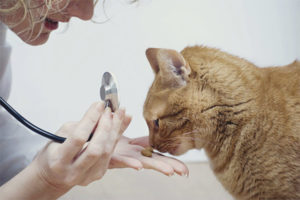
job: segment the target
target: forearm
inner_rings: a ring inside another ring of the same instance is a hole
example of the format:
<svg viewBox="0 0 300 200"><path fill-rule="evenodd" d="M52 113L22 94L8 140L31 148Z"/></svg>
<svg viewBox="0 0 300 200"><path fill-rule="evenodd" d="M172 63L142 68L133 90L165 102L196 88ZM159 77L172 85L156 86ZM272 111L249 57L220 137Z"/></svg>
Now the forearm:
<svg viewBox="0 0 300 200"><path fill-rule="evenodd" d="M0 188L0 200L4 199L7 200L16 200L14 199L30 200L34 199L49 200L56 199L66 193L70 189L64 188L66 189L61 189L54 186L48 183L40 176L34 162L30 164L30 165L18 174L12 179Z"/></svg>

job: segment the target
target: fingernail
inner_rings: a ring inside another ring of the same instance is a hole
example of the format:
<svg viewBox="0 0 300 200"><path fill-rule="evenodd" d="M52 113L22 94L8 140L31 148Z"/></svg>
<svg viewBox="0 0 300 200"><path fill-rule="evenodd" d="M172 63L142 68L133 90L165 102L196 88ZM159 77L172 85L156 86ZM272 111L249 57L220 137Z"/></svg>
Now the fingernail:
<svg viewBox="0 0 300 200"><path fill-rule="evenodd" d="M143 169L145 168L139 168L136 170L141 171L145 170Z"/></svg>
<svg viewBox="0 0 300 200"><path fill-rule="evenodd" d="M181 173L182 178L183 177L187 177L186 178L188 177L188 174L184 173Z"/></svg>
<svg viewBox="0 0 300 200"><path fill-rule="evenodd" d="M111 112L111 108L110 107L106 107L105 110L105 112Z"/></svg>
<svg viewBox="0 0 300 200"><path fill-rule="evenodd" d="M124 109L119 109L118 112L118 116L119 118L123 118L125 114L125 113Z"/></svg>
<svg viewBox="0 0 300 200"><path fill-rule="evenodd" d="M97 109L101 109L101 111L104 107L104 102L101 101L97 103L96 108Z"/></svg>
<svg viewBox="0 0 300 200"><path fill-rule="evenodd" d="M167 175L170 177L174 175L174 173L173 173Z"/></svg>

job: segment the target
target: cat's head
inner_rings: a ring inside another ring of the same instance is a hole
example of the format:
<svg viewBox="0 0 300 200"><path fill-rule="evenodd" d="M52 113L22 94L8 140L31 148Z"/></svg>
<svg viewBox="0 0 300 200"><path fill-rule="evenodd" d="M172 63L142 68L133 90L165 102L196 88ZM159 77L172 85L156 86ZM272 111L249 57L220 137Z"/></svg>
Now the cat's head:
<svg viewBox="0 0 300 200"><path fill-rule="evenodd" d="M241 74L239 67L236 62L246 65L245 61L214 49L198 47L187 48L180 53L174 50L166 49L159 49L151 48L146 51L146 55L155 74L155 78L149 90L144 106L144 111L143 113L149 129L149 142L152 147L162 152L168 152L174 155L180 155L191 149L199 149L204 147L208 141L220 141L235 129L241 118L233 113L242 113L244 102L248 102L245 91L241 86L240 80ZM224 66L228 63L228 67Z"/></svg>
<svg viewBox="0 0 300 200"><path fill-rule="evenodd" d="M191 68L182 55L175 50L150 48L146 51L146 55L155 74L155 79L148 93L144 106L144 117L147 123L149 130L149 144L161 152L168 152L175 155L184 153L190 149L196 148L195 141L193 135L195 131L193 125L193 111L190 109L195 109L193 105L192 88L186 86L191 84L190 80Z"/></svg>

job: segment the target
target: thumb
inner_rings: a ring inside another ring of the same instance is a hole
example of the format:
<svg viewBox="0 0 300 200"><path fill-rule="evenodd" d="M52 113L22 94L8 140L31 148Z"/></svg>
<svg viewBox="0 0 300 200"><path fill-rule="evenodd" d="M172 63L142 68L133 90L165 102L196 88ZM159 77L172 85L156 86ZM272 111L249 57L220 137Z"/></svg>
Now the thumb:
<svg viewBox="0 0 300 200"><path fill-rule="evenodd" d="M123 133L128 127L132 119L132 117L127 115L126 115L120 128L120 133L123 134Z"/></svg>
<svg viewBox="0 0 300 200"><path fill-rule="evenodd" d="M149 145L149 137L147 136L143 136L145 137L141 137L133 139L128 143L132 144L137 145L144 147L150 146Z"/></svg>

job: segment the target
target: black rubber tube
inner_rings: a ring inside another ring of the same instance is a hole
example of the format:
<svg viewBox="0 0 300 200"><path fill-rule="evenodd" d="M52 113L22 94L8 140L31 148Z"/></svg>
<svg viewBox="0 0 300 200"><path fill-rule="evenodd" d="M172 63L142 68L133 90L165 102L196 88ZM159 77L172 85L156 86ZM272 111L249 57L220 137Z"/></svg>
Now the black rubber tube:
<svg viewBox="0 0 300 200"><path fill-rule="evenodd" d="M67 138L61 137L46 131L36 126L27 120L22 116L15 110L1 97L0 98L0 103L3 108L12 115L12 116L26 127L36 133L54 141L59 143L63 143L66 139ZM91 134L89 139L88 142L91 138L92 134Z"/></svg>

